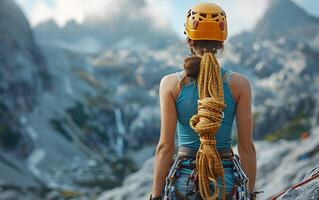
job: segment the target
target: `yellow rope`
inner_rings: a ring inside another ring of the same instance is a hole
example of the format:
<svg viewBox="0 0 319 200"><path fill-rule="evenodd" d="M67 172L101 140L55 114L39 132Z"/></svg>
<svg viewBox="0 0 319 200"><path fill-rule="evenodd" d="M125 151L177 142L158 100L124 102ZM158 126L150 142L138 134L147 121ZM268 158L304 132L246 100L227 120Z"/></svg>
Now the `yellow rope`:
<svg viewBox="0 0 319 200"><path fill-rule="evenodd" d="M199 96L198 105L198 112L190 120L190 125L199 135L201 143L196 156L196 167L198 171L199 190L201 195L204 200L216 200L218 197L219 189L218 191L217 177L221 177L222 181L222 200L225 200L225 190L224 171L221 159L216 148L216 144L215 135L221 124L223 114L223 110L226 106L224 103L224 97L222 81L220 67L213 53L211 52L206 52L203 56L201 61L199 74L197 79L198 85L198 92ZM210 182L213 182L214 186L214 192L211 197L210 187L209 186Z"/></svg>

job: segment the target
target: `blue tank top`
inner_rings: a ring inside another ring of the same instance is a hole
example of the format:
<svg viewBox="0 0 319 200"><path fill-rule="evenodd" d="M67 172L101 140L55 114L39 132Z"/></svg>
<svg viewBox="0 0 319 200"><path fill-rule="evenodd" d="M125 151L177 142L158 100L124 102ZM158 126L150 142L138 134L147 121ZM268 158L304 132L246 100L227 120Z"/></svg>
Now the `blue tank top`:
<svg viewBox="0 0 319 200"><path fill-rule="evenodd" d="M186 146L196 150L198 150L200 145L199 135L190 127L189 122L190 118L197 113L198 88L196 81L192 81L187 84L182 85L182 87L178 96L176 99L177 123L178 146ZM230 148L232 144L232 130L233 124L236 108L236 103L229 87L228 82L232 72L230 69L226 69L221 66L221 73L223 80L224 101L227 107L224 110L224 117L222 121L221 125L216 134L216 148ZM179 80L180 80L179 72L175 72Z"/></svg>

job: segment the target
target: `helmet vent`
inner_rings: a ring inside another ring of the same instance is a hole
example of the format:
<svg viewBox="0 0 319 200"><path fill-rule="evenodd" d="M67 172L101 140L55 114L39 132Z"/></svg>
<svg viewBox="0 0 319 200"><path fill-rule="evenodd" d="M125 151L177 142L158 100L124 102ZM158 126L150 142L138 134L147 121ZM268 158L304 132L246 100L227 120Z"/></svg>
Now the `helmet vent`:
<svg viewBox="0 0 319 200"><path fill-rule="evenodd" d="M213 14L211 15L213 19L214 18L218 17L218 14Z"/></svg>
<svg viewBox="0 0 319 200"><path fill-rule="evenodd" d="M185 14L184 34L185 34L192 40L208 40L225 41L228 34L226 13L221 7L214 3L210 3L199 3L190 9Z"/></svg>
<svg viewBox="0 0 319 200"><path fill-rule="evenodd" d="M200 16L204 18L208 17L207 16L207 14L205 14L201 13Z"/></svg>

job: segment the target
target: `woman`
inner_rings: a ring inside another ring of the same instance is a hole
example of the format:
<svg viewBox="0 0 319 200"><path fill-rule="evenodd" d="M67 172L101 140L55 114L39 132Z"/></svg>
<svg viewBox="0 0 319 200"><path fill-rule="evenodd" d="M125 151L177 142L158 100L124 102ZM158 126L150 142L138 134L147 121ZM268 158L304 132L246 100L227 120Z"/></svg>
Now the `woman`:
<svg viewBox="0 0 319 200"><path fill-rule="evenodd" d="M150 199L161 199L168 170L173 180L171 184L174 188L174 193L169 199L234 199L234 165L232 161L233 155L231 150L232 138L231 132L234 118L236 114L236 119L238 134L238 150L243 170L248 178L248 190L252 193L254 189L256 173L256 155L252 137L251 90L250 84L245 76L219 66L215 56L218 50L223 48L223 43L227 37L227 25L225 12L217 5L212 3L202 3L195 6L188 12L185 25L185 32L192 55L185 59L183 71L167 75L161 79L159 92L161 112L161 133L159 142L156 150L153 185ZM178 140L178 157L182 160L173 164L178 167L172 167L172 159L175 149L174 135L177 124Z"/></svg>

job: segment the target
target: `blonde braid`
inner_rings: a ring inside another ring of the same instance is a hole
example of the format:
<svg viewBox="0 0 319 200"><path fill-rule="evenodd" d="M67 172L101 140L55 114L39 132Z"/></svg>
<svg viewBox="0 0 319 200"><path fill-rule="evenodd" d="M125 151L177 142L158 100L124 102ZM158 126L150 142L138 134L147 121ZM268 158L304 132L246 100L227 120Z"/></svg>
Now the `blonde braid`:
<svg viewBox="0 0 319 200"><path fill-rule="evenodd" d="M198 113L190 118L190 125L199 135L201 143L196 156L196 167L198 171L198 175L200 194L204 200L217 200L219 191L218 190L217 178L218 176L222 178L222 200L225 200L225 190L224 171L220 157L216 148L216 144L215 135L221 124L223 114L223 110L226 106L224 103L224 95L220 67L213 53L211 52L205 52L201 61L199 74L197 79L198 83L198 92L199 96L198 105ZM214 185L214 192L213 196L210 196L210 190L209 186L211 180Z"/></svg>

